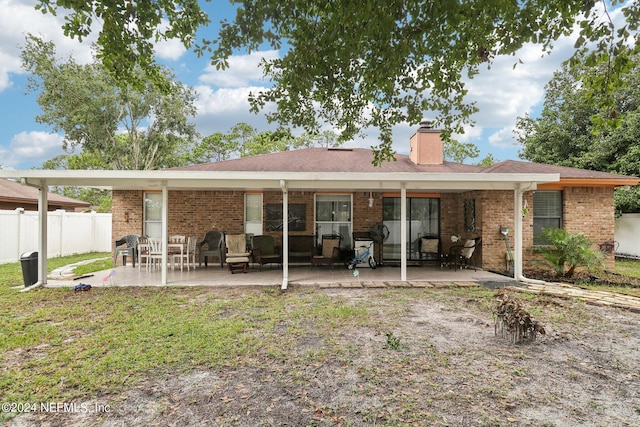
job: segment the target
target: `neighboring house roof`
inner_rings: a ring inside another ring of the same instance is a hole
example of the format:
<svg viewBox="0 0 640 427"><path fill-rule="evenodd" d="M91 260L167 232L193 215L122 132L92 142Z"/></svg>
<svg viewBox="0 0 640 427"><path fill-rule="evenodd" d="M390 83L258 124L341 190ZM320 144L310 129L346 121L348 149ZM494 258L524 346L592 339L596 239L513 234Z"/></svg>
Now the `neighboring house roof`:
<svg viewBox="0 0 640 427"><path fill-rule="evenodd" d="M283 172L324 172L381 173L402 172L463 173L473 173L483 171L482 167L444 161L443 165L418 165L412 162L407 155L395 154L396 161L384 162L378 167L372 164L373 158L372 150L360 148L308 148L306 149L295 150L209 163L171 169L174 170L209 171L260 171Z"/></svg>
<svg viewBox="0 0 640 427"><path fill-rule="evenodd" d="M0 202L14 204L21 205L38 206L39 190L36 188L19 184L17 182L5 179L0 179ZM48 203L50 208L62 208L89 207L90 203L78 200L50 192L48 192Z"/></svg>

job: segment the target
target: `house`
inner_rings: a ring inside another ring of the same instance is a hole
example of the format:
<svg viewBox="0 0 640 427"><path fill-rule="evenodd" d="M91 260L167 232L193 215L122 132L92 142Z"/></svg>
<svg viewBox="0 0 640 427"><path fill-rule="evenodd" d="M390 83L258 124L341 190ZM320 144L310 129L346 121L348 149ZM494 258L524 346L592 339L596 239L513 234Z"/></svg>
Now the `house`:
<svg viewBox="0 0 640 427"><path fill-rule="evenodd" d="M0 175L22 179L33 185L79 185L112 188L112 232L114 237L135 234L163 237L175 234L204 236L211 229L227 233L272 234L283 249L283 289L288 283L288 235L313 235L318 243L324 234L340 234L342 250L353 248L353 235L365 235L382 224L389 230L388 239L376 249L384 261L399 263L399 280L406 280L406 267L420 258L418 243L420 236L438 236L445 254L451 244L452 235L465 240L479 237L483 242L474 255L476 265L489 270L506 271L507 259L511 259L514 278L524 281L523 266L532 259L525 249L538 242L542 228L563 227L572 232L583 232L598 244L614 240L613 189L618 186L638 184L639 178L517 161L505 161L487 168L444 161L440 132L425 122L409 140L409 155L396 155L396 160L375 168L371 150L356 148L312 148L159 171L0 171ZM160 280L166 284L166 262ZM613 254L608 253L606 262L613 263Z"/></svg>
<svg viewBox="0 0 640 427"><path fill-rule="evenodd" d="M0 179L0 210L8 210L23 209L27 211L38 211L38 189L15 182L7 179ZM49 192L47 196L48 200L48 210L52 211L57 210L63 210L72 211L78 209L85 209L90 207L90 203Z"/></svg>

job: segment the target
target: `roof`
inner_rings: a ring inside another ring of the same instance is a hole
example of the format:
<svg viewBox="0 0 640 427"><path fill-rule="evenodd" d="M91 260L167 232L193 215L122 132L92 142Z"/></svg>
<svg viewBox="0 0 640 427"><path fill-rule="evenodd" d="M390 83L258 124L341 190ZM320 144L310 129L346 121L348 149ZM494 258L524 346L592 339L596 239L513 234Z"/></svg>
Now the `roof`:
<svg viewBox="0 0 640 427"><path fill-rule="evenodd" d="M38 205L39 189L25 185L6 179L0 179L0 201L15 203L22 203L32 205ZM54 205L68 207L89 207L90 203L78 200L50 192L49 191L47 197L49 204Z"/></svg>
<svg viewBox="0 0 640 427"><path fill-rule="evenodd" d="M590 186L621 185L637 185L640 180L639 178L605 172L582 169L562 166L558 166L524 161L508 160L487 167L484 171L484 173L558 173L560 177L560 183L568 185L573 184L580 184Z"/></svg>
<svg viewBox="0 0 640 427"><path fill-rule="evenodd" d="M512 190L518 188L554 189L561 186L612 187L627 185L637 185L640 179L634 177L520 161L507 160L488 167L449 162L438 165L415 165L407 155L396 154L396 161L386 162L379 166L374 166L372 150L360 148L308 148L211 163L206 163L177 168L150 171L96 170L54 170L0 171L0 176L20 179L32 185L64 185L106 188L118 190L206 189L279 190L287 188L308 191L398 191L402 188L408 190L441 192L479 190Z"/></svg>
<svg viewBox="0 0 640 427"><path fill-rule="evenodd" d="M174 170L209 171L260 171L283 172L332 172L377 173L405 172L412 173L428 172L435 173L476 173L482 171L482 167L444 161L443 165L417 165L410 160L408 155L395 154L396 161L384 162L379 166L373 166L373 151L369 149L357 148L307 148L295 150L209 163L200 164L172 169Z"/></svg>

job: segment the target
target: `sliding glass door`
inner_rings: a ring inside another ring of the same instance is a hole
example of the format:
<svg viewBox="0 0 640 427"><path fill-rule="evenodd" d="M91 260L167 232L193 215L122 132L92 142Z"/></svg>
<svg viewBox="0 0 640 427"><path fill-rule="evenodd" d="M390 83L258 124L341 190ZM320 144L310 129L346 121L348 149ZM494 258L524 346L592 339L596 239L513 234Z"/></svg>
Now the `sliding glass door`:
<svg viewBox="0 0 640 427"><path fill-rule="evenodd" d="M419 260L419 240L421 236L430 235L439 236L440 232L440 198L433 198L407 197L407 260ZM383 244L383 257L384 261L401 260L401 199L398 197L385 197L383 200L383 221L390 231L388 240Z"/></svg>

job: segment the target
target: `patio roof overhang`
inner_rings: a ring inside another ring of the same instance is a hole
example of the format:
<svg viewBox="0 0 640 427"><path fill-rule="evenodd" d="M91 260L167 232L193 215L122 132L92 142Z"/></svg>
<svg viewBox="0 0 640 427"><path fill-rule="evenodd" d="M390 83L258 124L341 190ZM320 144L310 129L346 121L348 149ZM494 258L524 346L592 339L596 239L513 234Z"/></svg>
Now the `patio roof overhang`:
<svg viewBox="0 0 640 427"><path fill-rule="evenodd" d="M52 170L34 170L20 171L0 170L0 176L15 179L24 184L35 186L48 185L90 187L117 190L149 190L166 188L173 189L250 189L281 190L283 180L289 190L397 190L402 187L408 190L423 190L449 192L476 190L512 190L523 187L532 187L538 184L558 182L560 178L559 174L503 173L488 174L478 173L402 173L304 172L224 171L175 171L171 170L155 171L71 170L62 171Z"/></svg>
<svg viewBox="0 0 640 427"><path fill-rule="evenodd" d="M47 260L46 239L47 234L46 219L48 185L102 188L116 190L160 190L164 193L163 237L167 230L167 190L211 189L268 190L282 191L284 206L288 203L288 191L295 190L330 191L401 191L402 206L401 225L406 223L406 191L457 192L475 190L514 190L515 251L514 276L517 280L524 279L522 275L522 221L520 213L523 192L537 189L538 184L560 182L560 176L556 173L417 173L398 172L394 173L314 172L219 171L180 171L172 170L150 171L76 170L32 170L22 171L0 170L0 177L16 179L20 183L40 188L39 207L39 252L38 281L33 287L46 283ZM406 260L405 249L406 226L401 226L402 244L401 280L406 281ZM288 285L288 262L285 255L283 271L283 290ZM162 285L166 284L166 262L162 269ZM167 255L166 244L163 244L163 254ZM289 233L285 225L282 233ZM282 224L288 224L285 217Z"/></svg>

